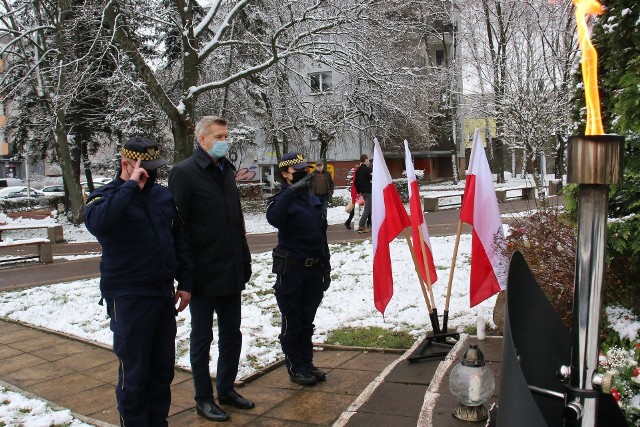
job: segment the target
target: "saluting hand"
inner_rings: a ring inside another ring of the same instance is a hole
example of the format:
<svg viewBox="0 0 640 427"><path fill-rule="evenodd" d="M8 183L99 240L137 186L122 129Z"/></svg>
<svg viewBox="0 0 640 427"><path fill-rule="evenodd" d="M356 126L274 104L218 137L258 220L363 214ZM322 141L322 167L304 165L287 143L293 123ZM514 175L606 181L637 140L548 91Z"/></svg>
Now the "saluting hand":
<svg viewBox="0 0 640 427"><path fill-rule="evenodd" d="M141 167L141 161L142 160L138 159L134 167L133 171L130 175L130 179L137 182L140 189L142 190L149 176L146 170Z"/></svg>

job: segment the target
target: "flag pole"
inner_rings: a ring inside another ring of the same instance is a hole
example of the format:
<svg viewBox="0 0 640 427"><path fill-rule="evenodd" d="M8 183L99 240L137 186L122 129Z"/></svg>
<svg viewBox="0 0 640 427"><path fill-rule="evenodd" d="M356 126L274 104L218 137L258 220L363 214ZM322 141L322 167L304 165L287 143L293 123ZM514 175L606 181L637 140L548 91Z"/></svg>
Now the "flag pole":
<svg viewBox="0 0 640 427"><path fill-rule="evenodd" d="M413 247L411 243L409 234L406 228L403 231L403 232L411 253L414 264L415 269L419 280L421 289L429 312L429 315L434 333L438 332L439 326L437 319L434 319L432 307L430 303L418 265L416 256Z"/></svg>
<svg viewBox="0 0 640 427"><path fill-rule="evenodd" d="M436 321L437 329L436 333L440 333L440 327L435 300L432 288L432 282L430 274L430 270L428 261L426 253L426 246L423 235L422 228L418 227L422 255L425 268L427 283L427 288L428 288L432 304L432 310L433 316Z"/></svg>
<svg viewBox="0 0 640 427"><path fill-rule="evenodd" d="M462 229L462 221L459 220L458 225L451 264L448 284L446 296L445 306L443 314L443 325L442 329L446 334L448 325L448 315L450 299L452 287L453 276L455 268L455 264L457 256L458 247Z"/></svg>

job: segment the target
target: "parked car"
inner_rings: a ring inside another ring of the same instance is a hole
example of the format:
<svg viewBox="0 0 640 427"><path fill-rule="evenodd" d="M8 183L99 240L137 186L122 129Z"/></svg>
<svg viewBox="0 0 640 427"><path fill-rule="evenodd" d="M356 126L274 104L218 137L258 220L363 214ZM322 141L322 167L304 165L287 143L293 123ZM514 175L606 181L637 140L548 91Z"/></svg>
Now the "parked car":
<svg viewBox="0 0 640 427"><path fill-rule="evenodd" d="M65 194L63 185L52 185L44 187L40 190L44 195L49 196L60 196Z"/></svg>
<svg viewBox="0 0 640 427"><path fill-rule="evenodd" d="M4 178L0 179L0 188L11 187L20 186L24 184L22 179L15 178Z"/></svg>
<svg viewBox="0 0 640 427"><path fill-rule="evenodd" d="M30 188L30 193L26 186L14 186L0 189L0 198L6 199L13 198L25 198L30 195L32 198L36 198L41 197L44 195L41 191L34 188Z"/></svg>

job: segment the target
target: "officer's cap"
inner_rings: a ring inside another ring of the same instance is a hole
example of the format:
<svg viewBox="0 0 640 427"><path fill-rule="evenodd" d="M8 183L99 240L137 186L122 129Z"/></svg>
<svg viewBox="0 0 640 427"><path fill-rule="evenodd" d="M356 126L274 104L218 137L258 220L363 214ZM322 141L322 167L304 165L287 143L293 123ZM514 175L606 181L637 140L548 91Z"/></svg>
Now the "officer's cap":
<svg viewBox="0 0 640 427"><path fill-rule="evenodd" d="M157 143L145 138L133 138L127 141L121 151L121 155L122 157L134 160L141 160L141 167L145 169L152 170L158 169L160 167L168 164L167 160L161 157Z"/></svg>
<svg viewBox="0 0 640 427"><path fill-rule="evenodd" d="M294 152L290 152L283 155L278 165L279 168L292 166L295 169L302 169L306 168L310 166L306 161L301 153Z"/></svg>

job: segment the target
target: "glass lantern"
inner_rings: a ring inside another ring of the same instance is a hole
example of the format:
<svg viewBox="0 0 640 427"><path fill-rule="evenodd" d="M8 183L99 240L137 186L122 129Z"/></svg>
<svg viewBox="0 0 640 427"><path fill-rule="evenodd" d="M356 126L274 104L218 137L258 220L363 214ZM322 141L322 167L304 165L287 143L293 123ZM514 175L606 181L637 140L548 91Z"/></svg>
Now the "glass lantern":
<svg viewBox="0 0 640 427"><path fill-rule="evenodd" d="M492 371L486 366L483 353L478 349L478 344L471 344L469 349L464 354L460 364L456 365L451 372L449 379L449 387L452 394L456 396L459 402L452 414L456 418L461 420L477 422L486 420L488 417L488 412L483 403L491 397L495 387L495 381Z"/></svg>

